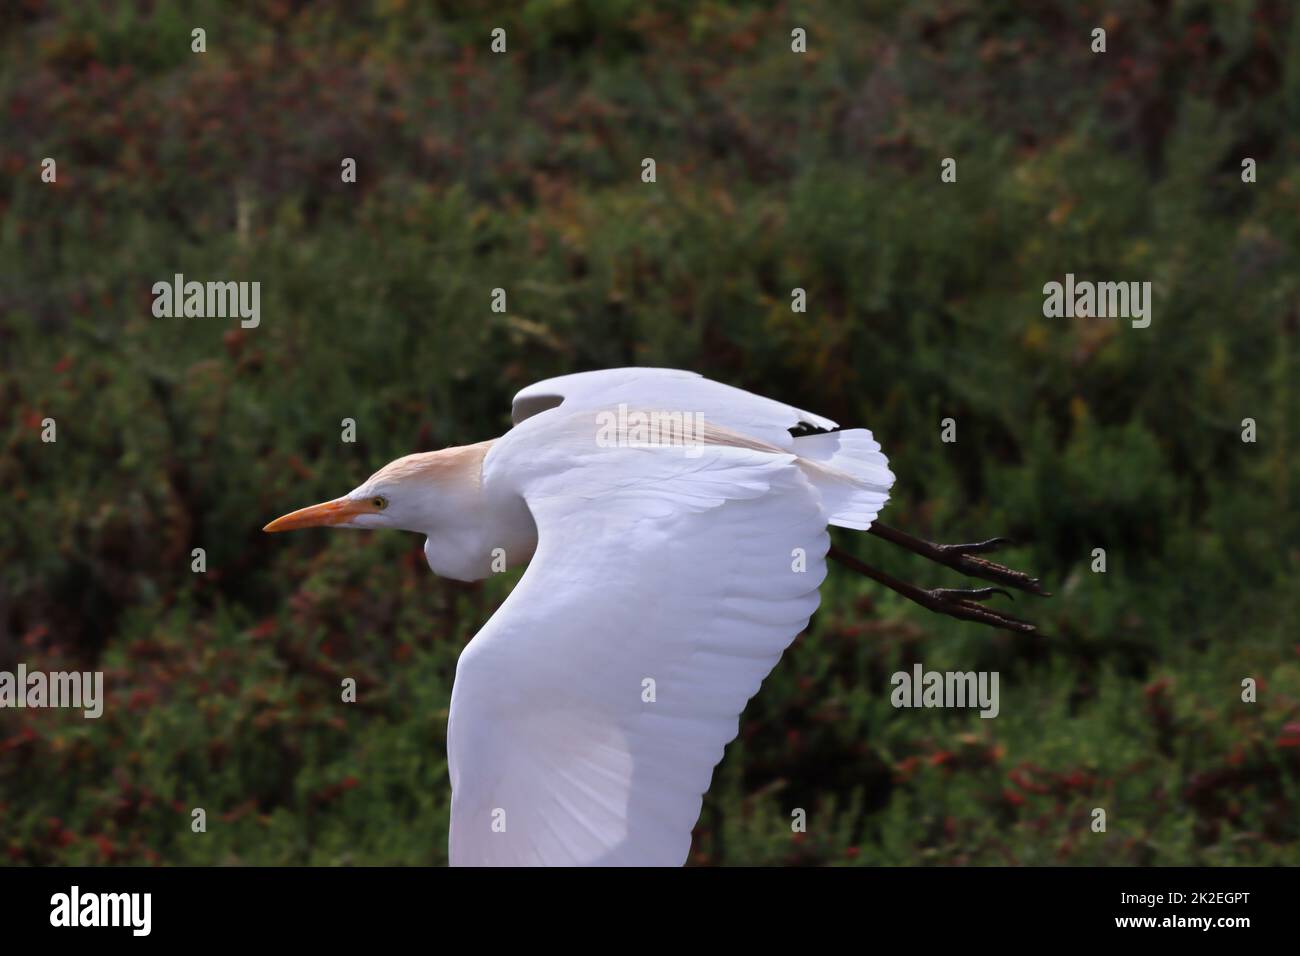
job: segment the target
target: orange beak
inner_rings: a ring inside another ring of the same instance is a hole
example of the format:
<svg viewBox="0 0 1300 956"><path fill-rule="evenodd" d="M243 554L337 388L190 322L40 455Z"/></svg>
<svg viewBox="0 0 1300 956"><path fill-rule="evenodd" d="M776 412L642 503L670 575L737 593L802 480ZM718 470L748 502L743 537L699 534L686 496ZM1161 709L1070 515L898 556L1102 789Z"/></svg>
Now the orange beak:
<svg viewBox="0 0 1300 956"><path fill-rule="evenodd" d="M375 513L379 510L366 500L337 499L297 510L278 518L263 527L263 531L274 533L312 527L337 525L348 521L360 514Z"/></svg>

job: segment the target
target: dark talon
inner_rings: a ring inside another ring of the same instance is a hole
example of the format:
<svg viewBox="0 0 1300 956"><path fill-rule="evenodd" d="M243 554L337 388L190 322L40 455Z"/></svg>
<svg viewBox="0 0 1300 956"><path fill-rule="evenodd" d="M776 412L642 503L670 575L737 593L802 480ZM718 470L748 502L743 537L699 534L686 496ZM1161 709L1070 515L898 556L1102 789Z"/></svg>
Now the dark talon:
<svg viewBox="0 0 1300 956"><path fill-rule="evenodd" d="M870 533L967 575L1041 596L1050 596L1039 580L1027 574L976 556L977 552L988 552L1011 542L1009 538L1001 537L969 544L937 545L876 522L868 529Z"/></svg>
<svg viewBox="0 0 1300 956"><path fill-rule="evenodd" d="M1033 623L984 606L976 602L997 593L1007 594L999 588L961 589L923 589L899 580L862 562L855 557L832 545L828 553L829 557L901 594L910 600L932 611L956 618L1020 633L1037 633L1037 627Z"/></svg>

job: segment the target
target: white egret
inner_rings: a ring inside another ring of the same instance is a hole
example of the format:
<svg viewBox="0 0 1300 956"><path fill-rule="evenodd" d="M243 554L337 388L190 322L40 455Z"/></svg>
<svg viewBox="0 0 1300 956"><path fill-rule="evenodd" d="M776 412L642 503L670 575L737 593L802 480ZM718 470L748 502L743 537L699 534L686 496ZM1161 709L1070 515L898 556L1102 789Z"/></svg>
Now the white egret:
<svg viewBox="0 0 1300 956"><path fill-rule="evenodd" d="M827 525L871 532L972 576L1042 594L1034 578L975 556L1005 543L1001 538L970 545L933 545L875 523L895 479L879 446L867 429L843 430L826 418L679 370L628 368L568 375L532 385L514 397L512 430L492 441L399 458L339 499L296 511L267 524L267 532L315 526L400 529L426 534L425 555L434 573L462 580L484 579L495 567L529 564L517 587L459 656L447 733L452 801L449 847L452 865L683 864L709 782L747 702L817 607L828 554L939 613L1027 633L1034 626L980 604L999 589L925 590L894 579L831 547Z"/></svg>

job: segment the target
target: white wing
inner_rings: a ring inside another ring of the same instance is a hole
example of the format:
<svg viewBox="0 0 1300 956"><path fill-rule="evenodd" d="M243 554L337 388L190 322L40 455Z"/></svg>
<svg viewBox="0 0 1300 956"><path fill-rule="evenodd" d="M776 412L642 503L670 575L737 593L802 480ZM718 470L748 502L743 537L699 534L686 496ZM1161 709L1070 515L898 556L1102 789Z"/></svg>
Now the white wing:
<svg viewBox="0 0 1300 956"><path fill-rule="evenodd" d="M656 368L618 368L565 375L535 383L518 392L512 403L512 420L516 425L540 412L563 404L565 412L586 409L610 409L621 403L639 409L666 409L700 413L713 424L728 428L783 448L791 448L790 428L802 424L821 429L837 428L834 421L746 391L707 379L694 372Z"/></svg>
<svg viewBox="0 0 1300 956"><path fill-rule="evenodd" d="M686 860L701 801L726 744L736 736L740 711L816 608L829 542L820 498L791 453L730 446L633 448L598 448L595 415L566 408L539 414L501 438L484 463L484 484L508 482L524 497L538 525L539 549L517 588L460 656L449 721L449 756L453 789L450 854L453 865L679 865Z"/></svg>

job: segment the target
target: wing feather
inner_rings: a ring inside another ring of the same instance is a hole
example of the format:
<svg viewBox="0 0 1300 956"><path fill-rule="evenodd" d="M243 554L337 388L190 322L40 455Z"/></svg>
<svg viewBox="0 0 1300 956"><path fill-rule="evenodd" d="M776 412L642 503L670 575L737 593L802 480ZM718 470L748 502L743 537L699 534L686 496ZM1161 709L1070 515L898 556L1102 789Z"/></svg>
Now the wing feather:
<svg viewBox="0 0 1300 956"><path fill-rule="evenodd" d="M453 792L450 851L453 864L678 865L684 862L713 769L736 734L742 709L816 608L829 542L820 497L790 453L724 445L705 447L689 458L682 448L600 448L592 414L566 408L535 416L496 444L485 465L484 482L513 480L538 524L538 551L516 589L461 655L453 693L448 739Z"/></svg>
<svg viewBox="0 0 1300 956"><path fill-rule="evenodd" d="M780 402L705 378L694 372L659 368L619 368L571 374L534 383L517 393L512 404L512 422L517 425L537 414L561 405L568 411L615 407L621 403L633 407L668 409L697 412L713 423L787 449L791 447L792 438L788 430L801 425L827 430L838 427L834 421Z"/></svg>

